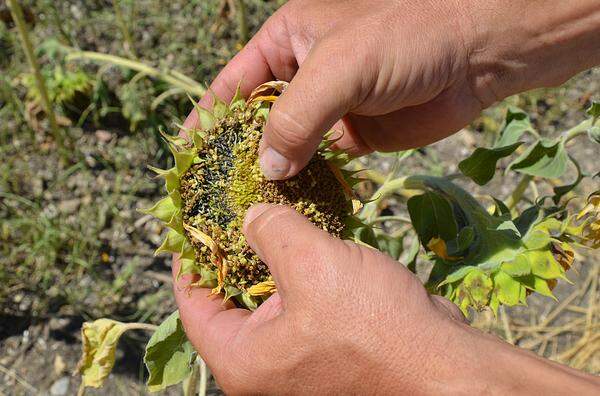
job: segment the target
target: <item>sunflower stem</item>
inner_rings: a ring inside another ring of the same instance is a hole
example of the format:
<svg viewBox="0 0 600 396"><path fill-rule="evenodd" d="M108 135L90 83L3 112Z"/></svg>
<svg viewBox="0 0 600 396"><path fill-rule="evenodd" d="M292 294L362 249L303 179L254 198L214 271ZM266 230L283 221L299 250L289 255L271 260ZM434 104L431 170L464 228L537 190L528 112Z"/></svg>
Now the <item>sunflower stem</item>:
<svg viewBox="0 0 600 396"><path fill-rule="evenodd" d="M574 127L564 132L565 139L565 143L573 139L586 133L589 128L593 126L593 120L590 118L580 123Z"/></svg>
<svg viewBox="0 0 600 396"><path fill-rule="evenodd" d="M529 175L524 175L520 181L515 188L508 199L506 203L508 209L512 211L521 200L530 183L533 179L533 176Z"/></svg>
<svg viewBox="0 0 600 396"><path fill-rule="evenodd" d="M125 58L113 55L100 53L91 51L79 51L67 48L70 53L66 57L67 61L82 59L94 61L105 62L118 66L123 67L137 71L154 78L162 80L168 83L174 87L178 87L191 94L199 96L204 95L205 91L201 84L188 78L182 79L180 73L172 71L163 71L138 61Z"/></svg>
<svg viewBox="0 0 600 396"><path fill-rule="evenodd" d="M198 393L199 396L205 396L207 392L208 382L208 369L206 364L204 360L200 359L199 358L200 368L200 381Z"/></svg>
<svg viewBox="0 0 600 396"><path fill-rule="evenodd" d="M34 53L33 47L23 14L22 8L16 0L6 0L19 35L26 58L33 73L38 90L40 94L41 102L50 124L50 128L56 143L63 159L67 160L67 153L64 144L64 134L57 124L56 117L51 104L43 75L42 75L39 63Z"/></svg>

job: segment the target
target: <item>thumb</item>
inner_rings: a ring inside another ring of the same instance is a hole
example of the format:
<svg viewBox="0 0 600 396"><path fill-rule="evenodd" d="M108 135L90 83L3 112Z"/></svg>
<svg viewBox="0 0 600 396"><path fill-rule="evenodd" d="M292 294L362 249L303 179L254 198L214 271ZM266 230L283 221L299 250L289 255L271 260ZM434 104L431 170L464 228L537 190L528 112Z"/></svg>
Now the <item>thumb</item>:
<svg viewBox="0 0 600 396"><path fill-rule="evenodd" d="M346 53L340 51L339 47L325 43L319 43L312 49L285 91L272 107L264 132L260 148L260 162L264 175L270 180L282 180L296 175L311 159L326 132L351 109L357 90L360 85L357 77L359 73L346 65L351 63Z"/></svg>
<svg viewBox="0 0 600 396"><path fill-rule="evenodd" d="M260 258L263 262L267 264L277 286L278 291L284 299L288 296L301 294L319 288L320 283L320 277L326 276L327 268L335 267L335 263L343 258L345 244L340 240L333 237L326 232L316 227L305 217L290 207L282 205L262 204L253 205L247 212L243 228L248 244Z"/></svg>

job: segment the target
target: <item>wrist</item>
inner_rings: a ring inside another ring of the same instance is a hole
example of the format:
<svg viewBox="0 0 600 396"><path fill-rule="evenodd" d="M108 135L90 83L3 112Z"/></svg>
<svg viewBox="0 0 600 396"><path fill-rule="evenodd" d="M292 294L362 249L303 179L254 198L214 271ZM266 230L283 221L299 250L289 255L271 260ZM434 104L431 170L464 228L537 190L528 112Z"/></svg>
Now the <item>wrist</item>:
<svg viewBox="0 0 600 396"><path fill-rule="evenodd" d="M535 88L559 85L577 73L592 67L600 63L600 46L597 41L600 34L600 2L596 0L580 0L565 2L544 0L530 1L497 0L493 5L485 2L472 3L466 19L470 22L463 29L469 57L469 76L474 95L478 98L484 107L513 94Z"/></svg>

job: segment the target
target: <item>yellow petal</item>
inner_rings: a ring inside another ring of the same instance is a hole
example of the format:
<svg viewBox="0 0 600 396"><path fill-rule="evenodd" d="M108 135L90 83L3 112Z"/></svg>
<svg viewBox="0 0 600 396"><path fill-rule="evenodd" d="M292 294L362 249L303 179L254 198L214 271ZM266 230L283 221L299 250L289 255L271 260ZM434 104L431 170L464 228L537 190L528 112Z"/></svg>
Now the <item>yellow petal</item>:
<svg viewBox="0 0 600 396"><path fill-rule="evenodd" d="M252 103L258 101L265 100L259 98L265 98L276 97L284 91L287 87L288 83L284 81L271 81L261 85L253 90L248 99L246 103Z"/></svg>
<svg viewBox="0 0 600 396"><path fill-rule="evenodd" d="M277 291L274 280L269 280L267 281L261 282L257 284L250 287L247 291L248 294L252 296L269 296Z"/></svg>
<svg viewBox="0 0 600 396"><path fill-rule="evenodd" d="M212 253L217 254L219 253L218 245L214 242L212 238L198 229L194 227L187 224L183 223L183 227L190 233L193 238L197 240L210 249Z"/></svg>

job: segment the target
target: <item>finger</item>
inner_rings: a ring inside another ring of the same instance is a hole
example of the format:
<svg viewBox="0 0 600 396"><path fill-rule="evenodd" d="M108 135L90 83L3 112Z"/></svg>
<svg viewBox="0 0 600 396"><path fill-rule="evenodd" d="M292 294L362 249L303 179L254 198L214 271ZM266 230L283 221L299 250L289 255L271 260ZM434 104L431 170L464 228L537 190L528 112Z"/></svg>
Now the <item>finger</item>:
<svg viewBox="0 0 600 396"><path fill-rule="evenodd" d="M357 96L355 91L362 86L361 77L354 66L356 62L350 62L347 54L339 49L338 43L330 40L315 45L302 64L288 87L272 107L265 129L260 147L260 162L263 172L267 178L275 180L285 179L295 175L305 166L313 155L326 132L351 109Z"/></svg>
<svg viewBox="0 0 600 396"><path fill-rule="evenodd" d="M437 295L431 295L430 297L432 301L437 307L448 315L452 319L465 324L469 324L468 320L460 310L457 305L456 305L447 299L441 296Z"/></svg>
<svg viewBox="0 0 600 396"><path fill-rule="evenodd" d="M466 87L454 87L443 92L433 100L424 104L405 108L385 115L369 117L352 114L347 115L349 127L362 141L368 149L378 151L395 151L424 146L442 139L459 130L466 125L480 113L481 107L480 103L473 99Z"/></svg>
<svg viewBox="0 0 600 396"><path fill-rule="evenodd" d="M343 259L345 245L339 240L311 224L309 220L288 206L267 204L256 204L247 211L243 229L248 244L255 252L268 266L277 286L278 292L282 294L282 298L286 304L286 297L296 294L310 293L324 284L329 269L335 267L336 262Z"/></svg>
<svg viewBox="0 0 600 396"><path fill-rule="evenodd" d="M180 265L178 258L174 257L172 269L174 282L174 293L180 315L181 321L187 336L194 347L208 364L213 367L221 365L226 347L239 331L251 313L243 309L234 308L233 302L223 303L223 295L210 296L211 290L207 288L190 287L190 282L196 280L197 276L184 275L177 279Z"/></svg>
<svg viewBox="0 0 600 396"><path fill-rule="evenodd" d="M373 150L369 147L361 136L358 130L351 123L349 116L346 116L334 125L333 130L335 131L332 137L335 142L332 146L332 149L336 150L340 150L348 154L353 157L357 157L371 153Z"/></svg>
<svg viewBox="0 0 600 396"><path fill-rule="evenodd" d="M299 67L290 40L289 33L285 26L285 22L278 12L268 19L258 32L246 45L224 68L218 75L210 86L209 92L202 97L198 104L205 108L210 108L213 103L213 94L227 103L232 99L239 84L241 93L244 97L249 96L250 92L262 83L275 79L290 81ZM198 127L198 117L196 112L192 111L183 125L188 128Z"/></svg>

